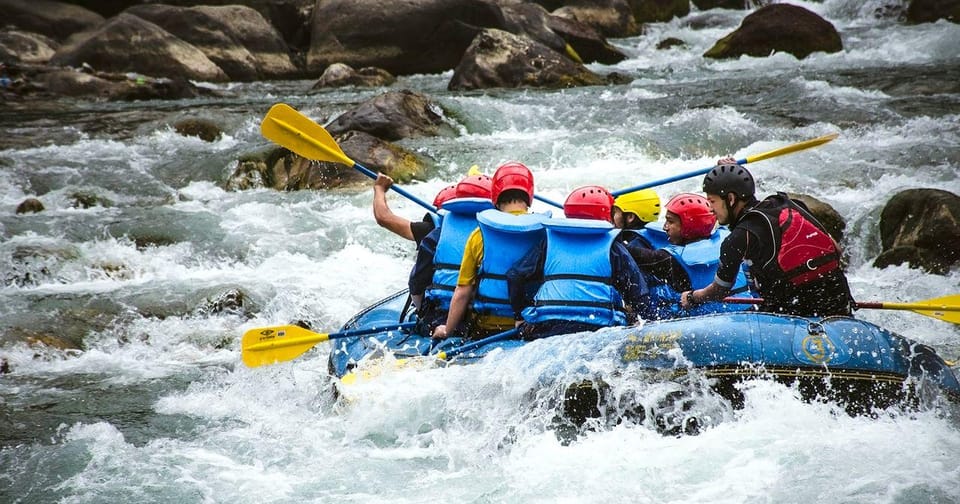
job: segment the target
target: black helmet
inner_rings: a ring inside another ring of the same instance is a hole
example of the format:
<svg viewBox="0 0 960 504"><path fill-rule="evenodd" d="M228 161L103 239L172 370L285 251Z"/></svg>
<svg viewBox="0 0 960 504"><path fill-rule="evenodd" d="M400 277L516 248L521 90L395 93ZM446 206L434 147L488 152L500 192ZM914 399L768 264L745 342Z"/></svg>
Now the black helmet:
<svg viewBox="0 0 960 504"><path fill-rule="evenodd" d="M712 169L705 175L702 188L704 193L724 196L728 193L733 193L742 199L748 199L754 196L755 190L755 182L750 172L738 164L734 163L727 163L718 165Z"/></svg>

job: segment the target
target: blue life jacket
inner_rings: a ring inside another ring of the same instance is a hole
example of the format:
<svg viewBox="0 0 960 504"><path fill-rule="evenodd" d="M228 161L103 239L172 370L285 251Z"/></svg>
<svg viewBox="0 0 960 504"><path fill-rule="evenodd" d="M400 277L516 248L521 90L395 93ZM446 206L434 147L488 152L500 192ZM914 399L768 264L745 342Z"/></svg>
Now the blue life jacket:
<svg viewBox="0 0 960 504"><path fill-rule="evenodd" d="M438 212L428 212L427 214L430 218L433 223L435 228L440 228L443 221L444 211L442 210L447 208L446 204L444 204L443 209L438 209Z"/></svg>
<svg viewBox="0 0 960 504"><path fill-rule="evenodd" d="M724 226L718 227L709 238L702 239L685 245L676 245L669 243L665 231L649 226L643 230L649 242L659 244L661 249L667 251L685 271L693 289L701 289L711 284L715 277L719 264L720 245L730 231ZM750 309L749 305L723 303L719 301L704 303L687 310L681 309L679 303L681 293L677 292L667 283L651 275L644 278L649 280L648 285L661 307L661 318L671 318ZM750 297L745 269L741 267L733 286L731 297ZM670 313L663 313L663 308L667 308Z"/></svg>
<svg viewBox="0 0 960 504"><path fill-rule="evenodd" d="M470 235L477 227L476 213L493 208L492 202L485 198L458 198L446 201L441 212L443 222L433 260L434 271L432 283L424 293L424 300L433 303L437 308L445 311L449 309L451 299L456 286L466 242Z"/></svg>
<svg viewBox="0 0 960 504"><path fill-rule="evenodd" d="M622 296L613 285L610 248L620 232L609 223L597 220L575 219L552 219L544 222L547 238L543 283L534 298L534 306L524 308L523 315L525 322L536 323L554 320L581 322L599 326L626 325Z"/></svg>
<svg viewBox="0 0 960 504"><path fill-rule="evenodd" d="M496 210L486 210L477 214L477 219L483 239L484 254L479 269L477 289L472 309L480 316L492 316L513 319L514 315L509 299L506 277L506 272L534 246L544 238L543 223L546 219L542 214L528 214L514 215Z"/></svg>

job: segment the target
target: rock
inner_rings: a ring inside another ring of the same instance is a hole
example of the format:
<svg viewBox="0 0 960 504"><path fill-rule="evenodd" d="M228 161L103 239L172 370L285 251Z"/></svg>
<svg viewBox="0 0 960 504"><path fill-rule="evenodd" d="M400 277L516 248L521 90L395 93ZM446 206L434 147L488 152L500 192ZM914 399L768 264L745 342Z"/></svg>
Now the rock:
<svg viewBox="0 0 960 504"><path fill-rule="evenodd" d="M172 100L205 96L214 96L219 95L216 91L196 86L185 78L181 77L167 78L156 78L138 77L132 80L129 79L123 82L121 86L108 97L112 100L119 101L154 100Z"/></svg>
<svg viewBox="0 0 960 504"><path fill-rule="evenodd" d="M200 81L224 81L228 79L227 75L198 49L167 32L158 26L131 14L121 13L94 31L61 47L51 60L51 64L79 67L85 62L100 71L121 72L135 72L158 77L178 77Z"/></svg>
<svg viewBox="0 0 960 504"><path fill-rule="evenodd" d="M3 14L3 24L16 27L23 31L41 34L59 42L63 41L75 33L94 29L104 23L104 17L83 7L66 3L48 0L0 0L0 10Z"/></svg>
<svg viewBox="0 0 960 504"><path fill-rule="evenodd" d="M634 17L633 10L626 0L577 0L566 2L565 6L553 11L554 16L563 17L579 21L593 28L606 37L614 37L618 38L634 36L640 33L640 28Z"/></svg>
<svg viewBox="0 0 960 504"><path fill-rule="evenodd" d="M125 11L155 24L173 35L197 48L228 75L230 79L244 81L285 78L295 75L298 71L290 59L288 47L276 29L257 11L249 7L238 5L217 6L205 5L193 7L177 7L159 4L133 6Z"/></svg>
<svg viewBox="0 0 960 504"><path fill-rule="evenodd" d="M813 12L798 6L787 4L773 4L761 8L745 17L739 28L718 41L711 49L704 53L704 57L721 59L728 58L736 58L742 55L765 57L775 52L787 52L801 60L813 52L821 51L831 53L842 50L842 43L838 33L832 24Z"/></svg>
<svg viewBox="0 0 960 504"><path fill-rule="evenodd" d="M576 20L551 15L547 19L547 26L565 40L565 41L577 54L581 63L591 63L595 62L610 65L618 63L627 58L626 54L612 45L598 32L586 24Z"/></svg>
<svg viewBox="0 0 960 504"><path fill-rule="evenodd" d="M656 49L661 50L669 49L673 47L684 47L688 44L682 40L674 37L669 37L664 39L657 43Z"/></svg>
<svg viewBox="0 0 960 504"><path fill-rule="evenodd" d="M325 0L316 4L311 35L311 45L307 57L307 70L318 74L330 65L339 62L358 68L371 66L382 68L395 75L443 72L456 66L464 52L479 31L486 27L505 28L504 14L495 2L487 0L409 0L402 2L384 2L380 0Z"/></svg>
<svg viewBox="0 0 960 504"><path fill-rule="evenodd" d="M221 138L223 133L219 126L211 121L202 119L184 119L175 123L173 127L176 132L184 136L194 136L208 142L213 142Z"/></svg>
<svg viewBox="0 0 960 504"><path fill-rule="evenodd" d="M333 136L351 131L362 131L388 141L395 141L401 139L434 136L456 136L456 131L445 122L442 108L424 95L408 90L388 92L370 99L334 119L326 128Z"/></svg>
<svg viewBox="0 0 960 504"><path fill-rule="evenodd" d="M0 31L0 62L14 62L32 64L42 64L48 62L55 53L55 48L60 45L44 35L14 30Z"/></svg>
<svg viewBox="0 0 960 504"><path fill-rule="evenodd" d="M356 70L348 65L341 63L335 63L326 68L318 81L313 85L311 89L316 89L349 86L366 87L383 87L391 85L395 82L396 78L385 70L372 67L367 67Z"/></svg>
<svg viewBox="0 0 960 504"><path fill-rule="evenodd" d="M921 23L934 22L940 19L944 19L956 23L960 23L960 0L910 0L906 13L906 18L909 23Z"/></svg>
<svg viewBox="0 0 960 504"><path fill-rule="evenodd" d="M711 9L718 8L736 10L746 9L749 3L744 0L691 0L691 3L701 11L705 11ZM751 3L757 6L768 4L770 0L761 0Z"/></svg>
<svg viewBox="0 0 960 504"><path fill-rule="evenodd" d="M234 172L227 181L226 188L232 191L261 187L268 187L283 191L307 189L327 189L369 183L369 179L357 170L338 163L310 161L281 147L250 155L240 160ZM335 138L347 156L372 170L385 173L399 182L405 182L422 176L428 166L423 160L410 151L362 132L352 131Z"/></svg>
<svg viewBox="0 0 960 504"><path fill-rule="evenodd" d="M16 209L15 214L36 213L44 210L45 208L43 204L38 199L34 198L28 198L19 204Z"/></svg>
<svg viewBox="0 0 960 504"><path fill-rule="evenodd" d="M464 90L503 87L511 88L527 87L560 88L604 84L603 78L582 66L535 41L500 30L488 29L480 33L467 50L448 84L448 90Z"/></svg>
<svg viewBox="0 0 960 504"><path fill-rule="evenodd" d="M350 131L337 137L339 145L353 159L374 171L379 171L388 175L400 184L423 178L427 165L425 160L408 150L364 132L358 131Z"/></svg>
<svg viewBox="0 0 960 504"><path fill-rule="evenodd" d="M690 2L687 0L628 0L631 9L635 20L639 23L664 22L669 21L674 18L682 18L688 15L690 11ZM742 5L744 0L738 0Z"/></svg>
<svg viewBox="0 0 960 504"><path fill-rule="evenodd" d="M549 14L541 5L525 3L508 4L500 5L505 19L505 30L515 34L524 34L533 39L562 54L568 54L567 41L550 27L550 19L564 19ZM582 63L577 55L576 60Z"/></svg>
<svg viewBox="0 0 960 504"><path fill-rule="evenodd" d="M700 30L708 28L713 28L720 27L726 24L726 16L719 13L704 13L686 16L680 23L681 26L691 28L695 30Z"/></svg>
<svg viewBox="0 0 960 504"><path fill-rule="evenodd" d="M0 279L6 285L21 286L35 286L51 281L61 270L64 264L75 260L80 257L79 251L72 245L62 242L51 241L36 243L23 243L10 246L9 258L4 268L0 269Z"/></svg>
<svg viewBox="0 0 960 504"><path fill-rule="evenodd" d="M98 72L91 73L71 69L53 68L44 68L33 75L29 89L18 91L22 94L31 93L64 96L101 98L114 101L125 101L159 99L180 99L204 96L217 96L217 92L211 89L201 88L182 78L169 79L165 78L159 79L136 74L125 74Z"/></svg>
<svg viewBox="0 0 960 504"><path fill-rule="evenodd" d="M99 206L100 207L108 208L114 206L114 203L108 198L93 191L87 190L77 190L68 195L68 199L72 201L71 207L74 208L86 209Z"/></svg>
<svg viewBox="0 0 960 504"><path fill-rule="evenodd" d="M907 263L913 268L921 268L931 273L946 274L960 259L960 196L946 191L935 189L910 189L898 193L886 204L881 213L880 226L881 241L883 250L874 262L874 267L883 268L890 265Z"/></svg>
<svg viewBox="0 0 960 504"><path fill-rule="evenodd" d="M115 82L107 80L97 76L70 69L51 69L51 70L34 75L33 80L34 84L39 86L46 92L61 96L69 96L76 97L83 96L105 98L119 91L119 85Z"/></svg>
<svg viewBox="0 0 960 504"><path fill-rule="evenodd" d="M204 316L208 316L216 314L221 314L250 316L245 307L247 303L247 298L241 290L234 288L221 293L215 296L211 299L206 299L196 308L195 313Z"/></svg>
<svg viewBox="0 0 960 504"><path fill-rule="evenodd" d="M843 241L846 223L842 216L830 205L810 195L793 193L788 193L789 198L801 201L806 205L810 212L824 227L827 232L839 243Z"/></svg>

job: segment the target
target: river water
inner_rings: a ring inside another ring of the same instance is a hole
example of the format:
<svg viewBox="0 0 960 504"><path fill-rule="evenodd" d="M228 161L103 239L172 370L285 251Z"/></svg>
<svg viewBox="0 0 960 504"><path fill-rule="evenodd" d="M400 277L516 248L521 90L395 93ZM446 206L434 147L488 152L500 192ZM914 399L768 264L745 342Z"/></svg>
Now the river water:
<svg viewBox="0 0 960 504"><path fill-rule="evenodd" d="M873 418L851 418L830 404L804 404L790 388L763 382L747 384L743 410L703 404L714 421L700 436L664 437L642 423L607 424L565 446L550 427L551 408L529 402L543 345L565 345L558 337L473 366L391 373L357 389L349 401L334 399L326 367L327 343L291 362L251 369L240 364L239 337L246 329L304 319L321 332L333 331L365 306L405 286L414 247L378 227L371 217L371 187L322 191L223 190L238 157L270 145L259 134L259 121L274 102L287 102L322 123L383 89L344 89L309 93L310 81L234 84L218 87L225 97L169 102L105 103L69 100L33 105L0 106L0 279L0 354L10 371L0 376L0 502L863 502L960 502L960 420L954 406L919 412L882 411ZM534 169L539 193L557 202L578 185L598 183L617 189L708 166L726 154L744 157L836 131L840 137L821 147L751 165L762 193L784 190L813 194L846 217L850 285L859 301L916 301L960 292L960 269L940 277L904 267L872 268L880 249L879 213L892 194L911 188L960 189L960 25L943 22L909 27L872 14L885 5L878 1L828 0L822 3L797 2L832 21L843 37L844 51L797 60L788 55L709 62L699 55L740 23L742 11L710 11L711 27L693 30L682 20L650 25L646 36L612 41L631 57L614 67L594 66L596 72L620 71L638 76L630 85L562 90L445 91L451 73L402 77L394 87L422 91L442 105L461 136L401 142L437 163L428 180L404 186L427 201L476 162L489 173L500 162L517 159ZM860 310L858 316L934 347L947 359L960 358L960 328L907 311ZM227 134L213 144L178 135L168 126L184 117L212 118ZM232 290L244 294L244 310L211 308ZM13 209L27 197L39 197L46 211L14 216ZM661 196L698 189L699 177L659 187ZM391 193L392 209L415 220L420 208ZM659 52L654 45L668 35L684 39L688 46ZM26 343L37 338L58 339L82 351ZM73 208L76 192L102 201L90 208Z"/></svg>

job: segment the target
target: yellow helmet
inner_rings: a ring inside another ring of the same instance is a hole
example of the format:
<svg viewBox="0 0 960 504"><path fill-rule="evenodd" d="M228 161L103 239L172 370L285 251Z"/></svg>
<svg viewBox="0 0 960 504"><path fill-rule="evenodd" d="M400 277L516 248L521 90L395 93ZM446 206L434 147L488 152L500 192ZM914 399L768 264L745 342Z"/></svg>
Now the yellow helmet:
<svg viewBox="0 0 960 504"><path fill-rule="evenodd" d="M658 220L660 212L660 199L656 192L651 189L645 189L624 194L615 199L614 205L624 212L634 213L641 220L645 222L654 222Z"/></svg>

